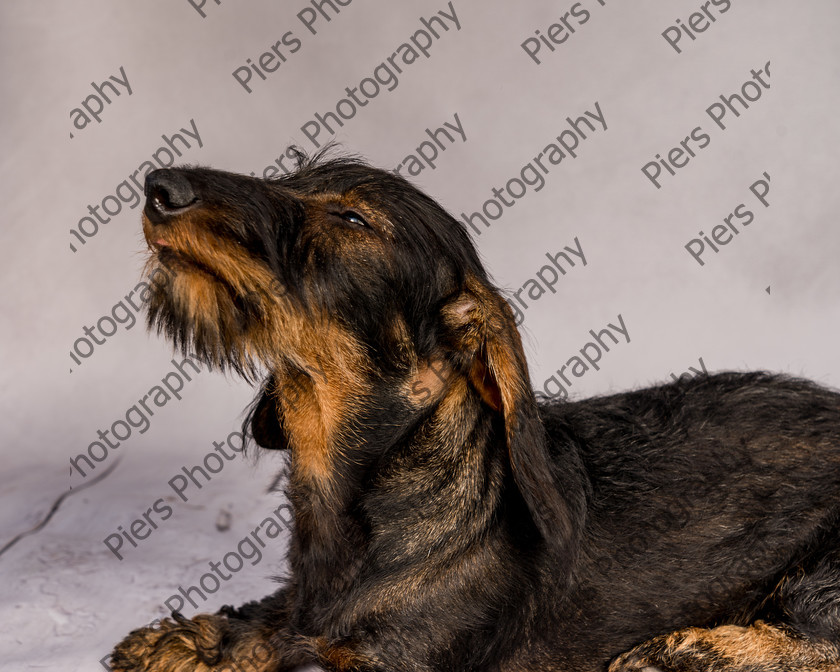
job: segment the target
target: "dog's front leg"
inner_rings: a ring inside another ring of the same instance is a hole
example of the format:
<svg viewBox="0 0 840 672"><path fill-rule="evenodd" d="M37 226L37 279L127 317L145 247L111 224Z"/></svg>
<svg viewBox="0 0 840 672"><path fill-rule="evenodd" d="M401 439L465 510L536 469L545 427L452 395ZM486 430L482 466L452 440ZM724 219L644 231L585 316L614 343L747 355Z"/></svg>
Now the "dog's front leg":
<svg viewBox="0 0 840 672"><path fill-rule="evenodd" d="M229 672L234 669L252 672L280 672L313 662L315 658L308 643L288 630L284 595L282 592L258 602L250 603L238 609L225 607L215 614L204 614L188 619L174 613L172 618L163 619L156 627L144 627L131 632L114 650L111 656L111 669L115 672Z"/></svg>
<svg viewBox="0 0 840 672"><path fill-rule="evenodd" d="M313 638L313 647L317 654L317 663L329 672L405 672L426 671L425 667L403 660L403 650L389 651L394 645L389 646L387 642L378 642L373 646L369 643L364 644L358 641L348 640L331 642L324 638Z"/></svg>

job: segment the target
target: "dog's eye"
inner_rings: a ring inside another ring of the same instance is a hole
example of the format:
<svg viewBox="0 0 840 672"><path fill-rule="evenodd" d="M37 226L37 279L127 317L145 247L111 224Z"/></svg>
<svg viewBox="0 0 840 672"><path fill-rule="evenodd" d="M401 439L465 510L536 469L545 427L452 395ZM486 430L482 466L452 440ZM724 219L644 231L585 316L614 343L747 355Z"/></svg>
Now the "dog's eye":
<svg viewBox="0 0 840 672"><path fill-rule="evenodd" d="M362 227L368 227L368 224L364 218L359 214L353 211L344 211L340 216L344 221L355 226Z"/></svg>

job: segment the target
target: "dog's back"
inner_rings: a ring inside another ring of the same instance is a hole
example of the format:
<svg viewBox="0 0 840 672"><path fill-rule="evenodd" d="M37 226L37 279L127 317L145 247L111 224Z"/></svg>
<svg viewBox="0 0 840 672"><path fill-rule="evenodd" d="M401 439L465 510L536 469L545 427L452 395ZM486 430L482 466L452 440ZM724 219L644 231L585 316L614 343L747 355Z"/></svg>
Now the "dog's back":
<svg viewBox="0 0 840 672"><path fill-rule="evenodd" d="M581 655L602 644L626 649L653 633L667 633L690 625L747 624L758 618L775 619L783 606L774 590L794 575L840 549L840 395L806 381L760 373L729 373L680 379L666 386L574 402L546 402L541 409L556 461L567 460L570 444L580 454L591 489L584 537L579 551L577 593L571 592L568 599L586 615L563 619L562 627Z"/></svg>

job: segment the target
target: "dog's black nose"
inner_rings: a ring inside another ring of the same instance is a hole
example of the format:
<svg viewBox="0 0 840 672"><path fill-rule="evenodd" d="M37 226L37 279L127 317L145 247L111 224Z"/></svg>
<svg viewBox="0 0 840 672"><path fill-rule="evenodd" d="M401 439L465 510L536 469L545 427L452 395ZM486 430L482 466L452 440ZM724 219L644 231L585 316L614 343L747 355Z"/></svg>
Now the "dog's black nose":
<svg viewBox="0 0 840 672"><path fill-rule="evenodd" d="M166 169L159 169L148 174L145 181L145 193L147 200L145 211L148 217L157 223L161 223L167 219L179 213L197 201L197 196L189 180L182 172Z"/></svg>

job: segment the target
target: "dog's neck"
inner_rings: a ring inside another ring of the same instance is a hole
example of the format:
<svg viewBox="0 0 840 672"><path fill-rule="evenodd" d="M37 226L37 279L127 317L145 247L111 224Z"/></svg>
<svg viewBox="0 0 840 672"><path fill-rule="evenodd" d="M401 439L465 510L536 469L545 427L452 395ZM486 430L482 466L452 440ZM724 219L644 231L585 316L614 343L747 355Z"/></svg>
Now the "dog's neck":
<svg viewBox="0 0 840 672"><path fill-rule="evenodd" d="M345 419L344 432L331 437L334 442L325 446L330 457L328 473L313 472L309 458L293 454L297 450L321 450L293 432L308 430L284 419L293 452L288 493L295 511L295 532L290 557L296 579L305 585L307 575L320 575L325 568L336 577L336 583L349 582L362 567L395 568L413 556L453 553L488 535L490 529L504 523L498 513L515 498L500 417L485 405L464 375L432 375L421 367L402 389L412 389L416 399L391 392L383 402L382 391L371 390L367 399L357 399L354 416ZM521 530L523 537L536 537L536 530ZM317 594L320 587L299 588ZM357 436L366 436L365 444L358 442ZM366 547L362 539L373 540Z"/></svg>
<svg viewBox="0 0 840 672"><path fill-rule="evenodd" d="M456 377L449 366L439 359L412 364L407 373L369 374L373 370L357 352L349 353L333 350L306 358L307 364L289 361L274 369L269 390L275 401L282 429L292 453L291 469L293 480L310 488L331 502L330 509L340 508L336 498L345 487L349 475L342 463L365 467L370 460L387 452L423 419L438 412L438 407L447 408L444 397L453 398L452 383ZM459 410L451 400L450 421ZM465 394L462 389L457 395L461 401Z"/></svg>

